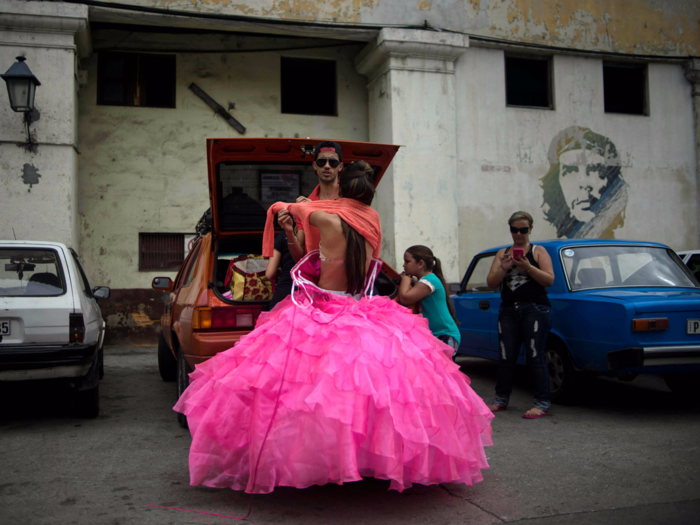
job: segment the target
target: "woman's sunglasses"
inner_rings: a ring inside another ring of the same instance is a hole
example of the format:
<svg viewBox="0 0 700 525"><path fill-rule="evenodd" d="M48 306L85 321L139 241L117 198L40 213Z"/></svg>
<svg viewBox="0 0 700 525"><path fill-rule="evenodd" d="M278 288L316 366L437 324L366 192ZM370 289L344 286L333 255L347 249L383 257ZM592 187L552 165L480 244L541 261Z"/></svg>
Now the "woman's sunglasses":
<svg viewBox="0 0 700 525"><path fill-rule="evenodd" d="M315 161L316 166L320 168L325 167L326 163L330 164L331 169L332 168L337 168L340 163L341 162L337 159L329 158L317 158Z"/></svg>
<svg viewBox="0 0 700 525"><path fill-rule="evenodd" d="M529 227L518 228L513 226L510 227L510 232L513 234L519 233L522 234L526 234L530 231Z"/></svg>

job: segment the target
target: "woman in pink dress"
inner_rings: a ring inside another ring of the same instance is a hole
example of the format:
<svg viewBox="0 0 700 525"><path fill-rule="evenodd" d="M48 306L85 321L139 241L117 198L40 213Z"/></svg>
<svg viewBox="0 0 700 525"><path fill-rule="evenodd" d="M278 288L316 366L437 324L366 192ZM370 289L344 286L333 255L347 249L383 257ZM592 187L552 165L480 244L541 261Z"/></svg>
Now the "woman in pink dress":
<svg viewBox="0 0 700 525"><path fill-rule="evenodd" d="M294 286L292 294L259 319L255 329L233 347L198 366L174 409L187 415L192 438L189 461L191 484L269 494L277 486L303 487L357 481L365 476L391 480L390 488L401 491L415 483L426 485L446 482L472 484L483 480L481 470L488 467L483 446L492 444L490 422L494 416L450 358L453 350L432 335L427 320L386 297L372 295L373 284L382 264L377 258L382 239L378 215L369 205L373 199L372 167L358 160L345 168L340 179L341 199L298 204L274 204L268 212L265 251L271 251L272 217L281 207L320 233L320 249L307 254L293 269Z"/></svg>

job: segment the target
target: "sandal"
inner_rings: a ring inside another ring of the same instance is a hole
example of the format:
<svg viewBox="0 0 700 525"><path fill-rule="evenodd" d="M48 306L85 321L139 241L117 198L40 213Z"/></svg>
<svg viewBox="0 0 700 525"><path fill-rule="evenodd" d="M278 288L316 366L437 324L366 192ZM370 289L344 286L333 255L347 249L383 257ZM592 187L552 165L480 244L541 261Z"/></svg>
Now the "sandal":
<svg viewBox="0 0 700 525"><path fill-rule="evenodd" d="M526 419L537 419L545 417L551 416L551 413L547 412L543 412L539 414L528 414L529 410L521 416Z"/></svg>

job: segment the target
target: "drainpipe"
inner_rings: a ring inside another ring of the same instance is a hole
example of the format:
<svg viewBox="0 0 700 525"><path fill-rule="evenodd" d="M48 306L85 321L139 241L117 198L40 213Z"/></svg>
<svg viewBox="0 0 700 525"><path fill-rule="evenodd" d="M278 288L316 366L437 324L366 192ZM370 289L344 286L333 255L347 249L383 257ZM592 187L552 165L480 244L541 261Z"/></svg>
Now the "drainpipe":
<svg viewBox="0 0 700 525"><path fill-rule="evenodd" d="M694 118L695 142L696 172L696 181L698 196L698 206L699 228L700 226L700 59L693 59L688 60L685 65L685 75L692 87L692 91Z"/></svg>

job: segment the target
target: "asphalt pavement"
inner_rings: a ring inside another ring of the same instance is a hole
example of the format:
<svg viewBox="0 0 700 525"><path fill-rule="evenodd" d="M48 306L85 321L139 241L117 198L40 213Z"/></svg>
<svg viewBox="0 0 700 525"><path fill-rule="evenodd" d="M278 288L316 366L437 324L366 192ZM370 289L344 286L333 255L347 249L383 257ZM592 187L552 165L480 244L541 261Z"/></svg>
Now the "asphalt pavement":
<svg viewBox="0 0 700 525"><path fill-rule="evenodd" d="M157 505L238 517L246 516L252 502L251 523L317 524L467 524L522 523L541 525L566 524L695 524L700 520L700 408L680 405L659 377L646 377L627 383L606 379L590 381L579 404L568 406L553 405L552 417L527 421L520 416L531 406L527 369L520 370L509 410L497 414L493 424L494 446L487 449L490 465L483 482L471 487L460 485L416 486L401 493L388 490L388 482L372 479L354 483L303 489L279 488L269 495L250 496L240 492L189 486L187 462L190 434L178 426L174 412L175 384L162 382L157 370L155 347L114 346L105 348L105 377L101 383L101 414L94 420L75 419L70 410L70 393L50 383L0 384L0 525L82 524L233 524L230 518L151 507ZM470 376L474 390L490 402L495 381L495 362L460 357L463 372Z"/></svg>

